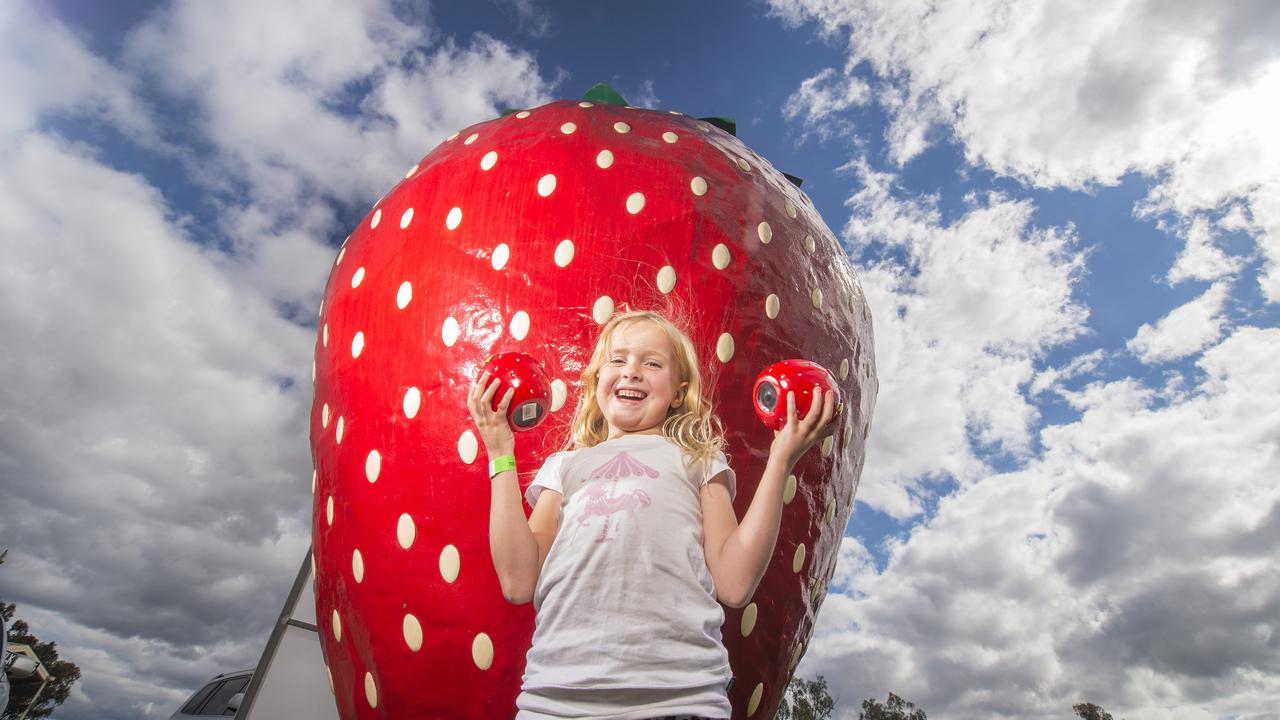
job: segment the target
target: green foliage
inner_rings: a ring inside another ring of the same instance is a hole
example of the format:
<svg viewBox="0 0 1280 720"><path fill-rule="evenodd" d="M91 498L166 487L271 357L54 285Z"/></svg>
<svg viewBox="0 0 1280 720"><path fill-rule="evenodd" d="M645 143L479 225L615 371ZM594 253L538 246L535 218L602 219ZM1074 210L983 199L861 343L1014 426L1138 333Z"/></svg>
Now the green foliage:
<svg viewBox="0 0 1280 720"><path fill-rule="evenodd" d="M1077 716L1085 720L1113 720L1113 716L1102 708L1102 707L1092 703L1080 703L1072 706Z"/></svg>
<svg viewBox="0 0 1280 720"><path fill-rule="evenodd" d="M893 693L889 693L886 703L882 704L874 699L863 700L859 720L927 720L925 710L916 708L913 703L907 701Z"/></svg>
<svg viewBox="0 0 1280 720"><path fill-rule="evenodd" d="M0 611L8 628L7 637L9 643L21 643L29 645L52 676L51 681L42 690L40 681L22 681L11 684L9 703L0 716L0 720L16 720L38 691L39 698L25 717L35 720L49 717L57 706L62 704L70 694L72 687L81 675L80 669L72 662L60 659L56 642L42 642L30 632L28 624L22 619L13 620L12 626L8 626L16 611L16 604L0 601ZM0 552L0 565L6 560L7 551Z"/></svg>
<svg viewBox="0 0 1280 720"><path fill-rule="evenodd" d="M819 676L816 680L810 681L794 676L788 686L783 700L775 716L775 720L829 720L832 716L835 704L828 691L824 676Z"/></svg>

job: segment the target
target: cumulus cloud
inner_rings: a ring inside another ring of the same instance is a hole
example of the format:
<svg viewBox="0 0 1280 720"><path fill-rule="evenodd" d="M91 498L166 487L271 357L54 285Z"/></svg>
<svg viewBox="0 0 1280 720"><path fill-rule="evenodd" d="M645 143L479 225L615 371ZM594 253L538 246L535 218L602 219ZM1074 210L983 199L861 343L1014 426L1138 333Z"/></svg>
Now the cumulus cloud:
<svg viewBox="0 0 1280 720"><path fill-rule="evenodd" d="M1202 355L1203 382L1172 399L1133 380L1091 384L1069 398L1082 411L1079 421L1043 430L1044 455L1018 471L986 476L942 500L935 517L889 547L888 565L879 573L851 547L843 586L858 589L828 596L800 674L827 676L838 696L857 699L897 692L942 718L1070 718L1070 704L1088 700L1127 718L1268 717L1280 688L1280 666L1272 641L1280 627L1280 587L1272 554L1280 538L1280 491L1273 482L1280 470L1280 372L1270 360L1280 351L1280 330L1243 327Z"/></svg>
<svg viewBox="0 0 1280 720"><path fill-rule="evenodd" d="M540 102L549 88L531 57L482 34L463 42L437 36L425 18L402 17L382 2L276 3L260 7L179 1L159 8L127 36L120 58L98 57L60 23L20 3L0 9L0 70L6 78L0 112L0 325L8 352L0 353L0 462L8 559L3 593L45 638L73 646L84 676L59 718L165 717L185 695L215 673L253 665L309 543L311 466L305 431L310 403L310 361L315 307L342 231L335 206L370 203L446 135L508 107ZM143 177L113 168L101 148L59 136L52 120L91 117L143 151L181 161L189 183L213 205L216 227L200 227Z"/></svg>
<svg viewBox="0 0 1280 720"><path fill-rule="evenodd" d="M850 165L863 187L846 202L854 210L842 233L856 259L861 257L863 287L876 316L876 365L884 368L859 499L898 518L920 512L921 481L948 476L967 483L988 471L974 447L1025 458L1038 414L1023 389L1033 379L1035 362L1048 350L1081 334L1088 312L1073 297L1073 285L1083 269L1083 257L1070 228L1037 228L1031 223L1033 204L996 194L970 198L963 216L944 222L933 198L901 198L894 192L892 175L874 170L864 159Z"/></svg>
<svg viewBox="0 0 1280 720"><path fill-rule="evenodd" d="M850 66L865 64L887 83L882 103L891 115L889 156L906 163L926 147L928 126L942 126L962 145L968 160L1037 185L1078 188L1115 183L1127 172L1143 173L1157 181L1141 211L1213 220L1232 202L1243 202L1247 227L1267 261L1259 281L1269 301L1280 301L1280 141L1271 121L1280 109L1280 7L1268 2L1199 4L1123 1L1101 8L1088 2L1043 0L1012 5L1001 0L960 3L811 0L771 0L773 12L791 24L813 21L827 37L847 39Z"/></svg>
<svg viewBox="0 0 1280 720"><path fill-rule="evenodd" d="M847 135L853 132L853 125L841 116L841 112L867 103L871 94L870 86L865 80L849 73L838 73L832 68L827 68L802 82L799 88L789 96L783 107L783 115L789 119L801 119L805 127L824 142L837 135Z"/></svg>
<svg viewBox="0 0 1280 720"><path fill-rule="evenodd" d="M1217 282L1200 296L1168 313L1153 324L1143 324L1127 344L1127 348L1146 363L1157 363L1180 359L1203 350L1219 338L1227 321L1223 313L1223 308L1231 286L1226 282Z"/></svg>

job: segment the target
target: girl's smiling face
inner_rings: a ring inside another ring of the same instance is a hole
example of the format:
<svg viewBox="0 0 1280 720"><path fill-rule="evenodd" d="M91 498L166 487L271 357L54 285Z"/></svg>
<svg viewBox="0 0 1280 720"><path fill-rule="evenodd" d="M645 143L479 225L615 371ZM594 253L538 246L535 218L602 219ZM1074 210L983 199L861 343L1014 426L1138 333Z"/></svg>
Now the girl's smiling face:
<svg viewBox="0 0 1280 720"><path fill-rule="evenodd" d="M677 373L674 348L667 334L654 323L645 321L628 324L616 329L610 341L610 352L600 370L596 391L596 400L608 424L610 439L626 434L639 433L658 434L671 409L679 407L688 383L680 381Z"/></svg>

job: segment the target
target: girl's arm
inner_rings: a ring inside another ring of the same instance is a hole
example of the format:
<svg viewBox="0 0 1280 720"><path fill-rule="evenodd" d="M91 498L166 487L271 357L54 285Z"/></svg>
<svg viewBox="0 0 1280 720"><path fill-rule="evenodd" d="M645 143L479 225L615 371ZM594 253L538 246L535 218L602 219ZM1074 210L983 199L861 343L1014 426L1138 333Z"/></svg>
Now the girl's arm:
<svg viewBox="0 0 1280 720"><path fill-rule="evenodd" d="M780 526L786 477L799 459L813 444L833 430L829 425L834 411L834 394L823 395L817 388L811 406L803 420L798 419L794 393L790 393L788 422L781 430L776 432L766 467L751 503L740 525L737 521L726 484L714 480L703 487L700 494L704 529L704 553L720 602L731 607L743 607L749 602L764 573L775 547Z"/></svg>
<svg viewBox="0 0 1280 720"><path fill-rule="evenodd" d="M560 493L547 490L540 495L532 516L526 520L516 471L506 470L491 478L491 500L489 532L491 556L505 599L516 604L527 603L532 599L541 567L559 523ZM492 408L492 399L498 385L496 378L491 384L487 371L472 388L468 396L468 408L476 424L490 459L514 453L514 436L506 419L506 412L515 391L509 388L495 412Z"/></svg>

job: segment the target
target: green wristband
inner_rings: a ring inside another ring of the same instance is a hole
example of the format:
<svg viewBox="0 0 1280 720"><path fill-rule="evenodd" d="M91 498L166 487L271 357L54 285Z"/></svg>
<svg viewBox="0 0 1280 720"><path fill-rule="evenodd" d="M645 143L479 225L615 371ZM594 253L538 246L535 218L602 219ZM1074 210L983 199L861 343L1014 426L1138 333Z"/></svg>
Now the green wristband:
<svg viewBox="0 0 1280 720"><path fill-rule="evenodd" d="M514 455L508 454L490 460L489 465L490 480L505 471L516 471L516 465Z"/></svg>

